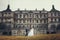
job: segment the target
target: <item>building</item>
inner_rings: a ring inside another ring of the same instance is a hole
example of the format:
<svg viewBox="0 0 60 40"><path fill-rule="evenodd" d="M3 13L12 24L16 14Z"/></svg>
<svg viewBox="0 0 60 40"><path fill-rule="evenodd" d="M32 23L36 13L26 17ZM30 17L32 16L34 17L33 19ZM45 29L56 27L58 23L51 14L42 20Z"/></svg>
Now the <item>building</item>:
<svg viewBox="0 0 60 40"><path fill-rule="evenodd" d="M38 9L34 10L25 10L27 9L23 10L18 10L20 9L13 11L10 9L10 5L8 5L7 9L2 11L0 11L0 23L5 23L7 27L6 28L5 30L1 29L0 30L0 35L10 35L17 36L15 35L22 36L26 36L31 28L34 28L34 33L35 35L39 34L43 34L54 33L60 33L60 11L55 9L54 5L52 5L52 9L49 11L48 11L43 8L43 10L36 10ZM5 27L5 26L4 25L4 27Z"/></svg>

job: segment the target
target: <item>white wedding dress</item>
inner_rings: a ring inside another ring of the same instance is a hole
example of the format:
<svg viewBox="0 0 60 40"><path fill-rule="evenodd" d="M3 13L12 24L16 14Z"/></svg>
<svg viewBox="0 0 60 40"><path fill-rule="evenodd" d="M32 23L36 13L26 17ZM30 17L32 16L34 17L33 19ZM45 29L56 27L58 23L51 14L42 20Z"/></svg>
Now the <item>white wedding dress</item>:
<svg viewBox="0 0 60 40"><path fill-rule="evenodd" d="M28 36L33 36L34 34L34 29L33 28L29 31Z"/></svg>

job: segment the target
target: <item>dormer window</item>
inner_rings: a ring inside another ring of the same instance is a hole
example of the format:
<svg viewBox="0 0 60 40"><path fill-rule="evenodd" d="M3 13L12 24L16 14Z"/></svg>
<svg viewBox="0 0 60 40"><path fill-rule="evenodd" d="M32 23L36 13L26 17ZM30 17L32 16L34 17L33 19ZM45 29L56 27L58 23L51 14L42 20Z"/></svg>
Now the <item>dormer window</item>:
<svg viewBox="0 0 60 40"><path fill-rule="evenodd" d="M29 13L34 13L31 11L29 11Z"/></svg>

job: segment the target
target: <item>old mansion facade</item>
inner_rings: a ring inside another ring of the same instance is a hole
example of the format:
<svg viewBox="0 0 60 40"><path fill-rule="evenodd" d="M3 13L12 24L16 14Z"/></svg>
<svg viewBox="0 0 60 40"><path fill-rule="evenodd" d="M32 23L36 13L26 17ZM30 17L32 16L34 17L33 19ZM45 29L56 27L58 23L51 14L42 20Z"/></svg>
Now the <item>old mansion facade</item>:
<svg viewBox="0 0 60 40"><path fill-rule="evenodd" d="M54 5L52 5L52 9L49 11L44 10L46 9L40 10L35 9L37 10L25 10L27 9L23 10L18 10L20 9L13 11L10 9L10 5L8 5L7 9L2 11L0 11L0 23L2 23L6 24L7 27L5 29L5 25L4 27L1 28L3 29L0 29L0 35L11 35L16 36L14 35L22 36L26 36L31 28L34 28L34 33L35 35L40 34L49 34L60 33L60 11L55 9Z"/></svg>

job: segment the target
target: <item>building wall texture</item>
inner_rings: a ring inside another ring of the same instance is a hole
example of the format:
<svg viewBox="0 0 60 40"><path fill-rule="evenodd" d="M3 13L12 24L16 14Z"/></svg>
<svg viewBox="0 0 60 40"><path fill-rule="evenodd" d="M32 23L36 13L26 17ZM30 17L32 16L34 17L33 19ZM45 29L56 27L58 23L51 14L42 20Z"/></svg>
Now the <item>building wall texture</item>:
<svg viewBox="0 0 60 40"><path fill-rule="evenodd" d="M54 5L52 5L52 9L49 11L44 10L46 9L40 10L35 9L37 10L25 10L27 9L23 10L18 10L20 9L13 11L11 11L10 6L9 4L7 8L8 9L1 11L0 12L0 23L5 23L7 26L8 27L4 30L0 29L0 35L13 35L16 36L16 35L20 36L24 36L28 35L28 31L29 32L31 28L34 28L34 34L36 35L40 34L44 34L53 33L51 34L56 33L60 33L59 30L60 32L60 11L55 9ZM7 30L7 31L6 32L6 30ZM6 33L7 33L8 34L6 34Z"/></svg>

